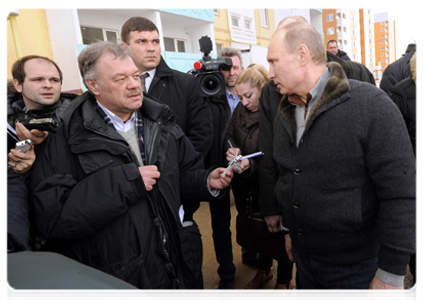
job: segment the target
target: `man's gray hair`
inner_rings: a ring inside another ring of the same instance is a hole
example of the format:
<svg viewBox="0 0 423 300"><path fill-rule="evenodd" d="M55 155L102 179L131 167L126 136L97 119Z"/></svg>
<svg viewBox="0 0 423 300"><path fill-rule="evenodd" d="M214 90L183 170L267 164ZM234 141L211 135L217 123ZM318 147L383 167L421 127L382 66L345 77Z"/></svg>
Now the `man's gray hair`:
<svg viewBox="0 0 423 300"><path fill-rule="evenodd" d="M128 51L119 45L115 43L106 41L100 41L92 44L88 46L79 54L78 59L78 63L81 76L85 85L85 79L99 80L99 74L97 65L100 58L104 53L108 53L112 54L117 58L123 58L129 56Z"/></svg>
<svg viewBox="0 0 423 300"><path fill-rule="evenodd" d="M239 49L231 47L224 47L226 48L222 48L219 52L218 57L227 57L238 56L238 57L240 61L240 65L241 67L243 66L242 61L242 57L241 52Z"/></svg>
<svg viewBox="0 0 423 300"><path fill-rule="evenodd" d="M298 22L294 22L289 24L282 27L278 32L284 31L285 35L283 41L282 46L286 49L292 54L296 48L302 44L306 45L310 51L311 56L316 65L326 64L326 50L323 38L320 34L312 25Z"/></svg>

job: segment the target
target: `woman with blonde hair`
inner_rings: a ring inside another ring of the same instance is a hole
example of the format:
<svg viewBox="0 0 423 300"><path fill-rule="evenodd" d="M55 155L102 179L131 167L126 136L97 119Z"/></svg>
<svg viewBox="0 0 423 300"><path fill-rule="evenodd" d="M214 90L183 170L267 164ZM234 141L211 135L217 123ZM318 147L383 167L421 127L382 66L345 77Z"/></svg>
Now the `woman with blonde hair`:
<svg viewBox="0 0 423 300"><path fill-rule="evenodd" d="M262 88L268 80L267 74L268 72L264 66L256 64L243 70L238 76L235 83L235 88L240 99L240 101L233 113L226 135L228 142L226 149L227 160L231 161L238 155L248 155L259 151L259 112L260 106L259 101ZM245 236L245 231L240 233L241 229L246 227L239 223L244 221L253 216L260 218L258 198L259 198L259 156L254 158L246 159L240 161L237 167L238 175L236 172L232 181L232 188L238 213L237 220L237 240L242 247L246 247L240 243L241 235ZM247 284L246 289L259 289L264 283L273 279L273 257L259 253L259 268L254 278ZM291 281L292 277L292 263L284 261L284 263L279 262L277 281L274 289L288 289L292 287ZM255 235L248 232L251 247L247 247L249 250L261 252L253 248L260 243ZM279 238L283 241L283 236L272 234L275 239ZM267 232L267 227L263 220L263 224Z"/></svg>

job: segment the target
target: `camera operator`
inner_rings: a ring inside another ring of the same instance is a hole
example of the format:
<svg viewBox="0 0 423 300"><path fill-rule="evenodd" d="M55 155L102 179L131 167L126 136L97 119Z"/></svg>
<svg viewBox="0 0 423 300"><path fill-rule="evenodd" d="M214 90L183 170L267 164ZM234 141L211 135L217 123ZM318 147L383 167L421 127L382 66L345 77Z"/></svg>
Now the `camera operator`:
<svg viewBox="0 0 423 300"><path fill-rule="evenodd" d="M237 49L228 47L223 49L219 54L217 60L208 59L210 63L216 65L216 70L207 74L202 74L201 69L197 75L200 84L200 88L203 96L206 100L212 112L212 122L214 130L212 146L204 161L206 168L214 165L221 166L227 166L226 158L223 148L225 142L224 137L233 111L240 100L236 94L234 87L235 80L243 68L241 54ZM217 260L219 264L218 273L220 277L219 289L233 289L233 281L236 269L233 260L232 242L230 226L231 215L230 208L230 193L226 197L218 202L210 203L210 209L212 224L212 228L215 251ZM211 41L208 49L206 40L202 37L200 41L201 50L204 54L203 61L204 65L209 53L212 49ZM231 61L225 61L225 58Z"/></svg>
<svg viewBox="0 0 423 300"><path fill-rule="evenodd" d="M51 118L57 122L60 121L59 116L77 95L68 93L61 93L61 86L63 77L60 69L56 63L50 59L46 57L35 55L28 55L17 60L12 67L13 85L15 91L7 94L7 109L8 113L7 122L14 129L19 140L30 139L33 146L41 144L47 136L48 132L35 129L29 130L19 122L25 119L32 119ZM27 172L33 164L25 159L22 153L17 153L11 148L15 148L13 139L12 143L8 142L9 162L9 166L14 169L16 173L23 174Z"/></svg>

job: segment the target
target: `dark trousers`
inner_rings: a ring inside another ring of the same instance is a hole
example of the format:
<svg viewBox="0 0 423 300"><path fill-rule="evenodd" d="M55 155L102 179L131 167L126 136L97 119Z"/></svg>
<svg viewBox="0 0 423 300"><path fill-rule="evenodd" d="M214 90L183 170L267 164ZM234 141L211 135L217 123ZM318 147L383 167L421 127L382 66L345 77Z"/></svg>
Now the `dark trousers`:
<svg viewBox="0 0 423 300"><path fill-rule="evenodd" d="M283 263L278 263L277 272L277 283L282 284L288 284L292 279L293 263L281 264ZM262 270L269 270L270 268L273 264L273 258L267 256L262 254L259 254L259 269Z"/></svg>
<svg viewBox="0 0 423 300"><path fill-rule="evenodd" d="M302 289L368 289L374 277L377 270L377 258L351 265L336 265L315 261L302 253L293 247L293 253L298 271L298 276L300 280Z"/></svg>
<svg viewBox="0 0 423 300"><path fill-rule="evenodd" d="M227 193L227 196L223 199L210 202L210 209L214 244L217 261L219 264L218 273L221 279L229 279L234 277L235 273L235 266L233 263L232 238L232 234L230 228L231 215L230 206L230 193Z"/></svg>

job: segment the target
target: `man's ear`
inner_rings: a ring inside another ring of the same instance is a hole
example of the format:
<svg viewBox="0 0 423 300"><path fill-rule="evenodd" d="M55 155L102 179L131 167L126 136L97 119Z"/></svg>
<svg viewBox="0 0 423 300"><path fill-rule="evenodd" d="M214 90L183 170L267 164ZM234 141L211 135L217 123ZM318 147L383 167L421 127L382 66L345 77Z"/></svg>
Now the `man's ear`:
<svg viewBox="0 0 423 300"><path fill-rule="evenodd" d="M304 44L302 44L297 48L299 56L299 61L301 66L305 66L311 57L310 58L310 53L309 48Z"/></svg>
<svg viewBox="0 0 423 300"><path fill-rule="evenodd" d="M98 86L97 82L95 80L91 79L85 79L85 83L87 87L93 94L97 96L98 94L99 96Z"/></svg>
<svg viewBox="0 0 423 300"><path fill-rule="evenodd" d="M120 45L121 47L127 50L128 50L128 44L125 42L121 42Z"/></svg>
<svg viewBox="0 0 423 300"><path fill-rule="evenodd" d="M14 79L13 82L14 87L17 92L22 93L22 84L20 83L19 82L17 79Z"/></svg>

